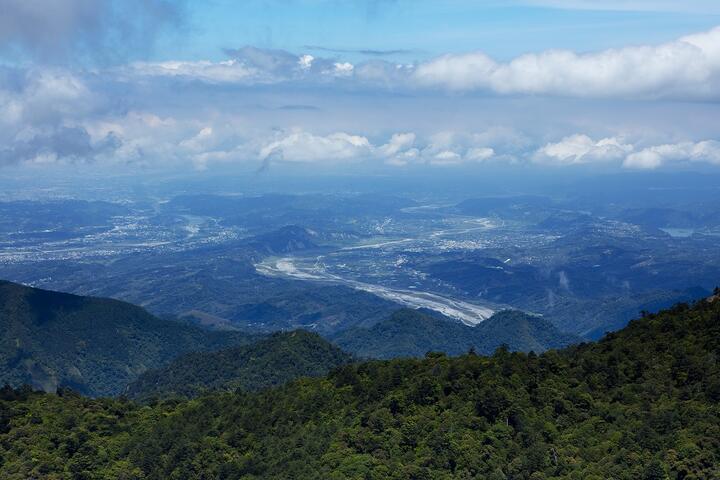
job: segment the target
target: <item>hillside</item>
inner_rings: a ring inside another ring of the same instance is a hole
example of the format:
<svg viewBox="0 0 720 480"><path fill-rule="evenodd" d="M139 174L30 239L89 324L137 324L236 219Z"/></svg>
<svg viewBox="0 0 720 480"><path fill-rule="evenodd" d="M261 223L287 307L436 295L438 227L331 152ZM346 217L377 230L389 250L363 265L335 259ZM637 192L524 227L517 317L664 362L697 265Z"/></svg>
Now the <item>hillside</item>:
<svg viewBox="0 0 720 480"><path fill-rule="evenodd" d="M163 368L145 372L127 389L127 396L136 399L165 398L175 396L193 397L205 390L238 390L250 391L280 385L300 377L325 375L333 368L349 363L352 357L326 341L316 334L299 330L274 334L265 339L249 345L212 352L195 352L184 355Z"/></svg>
<svg viewBox="0 0 720 480"><path fill-rule="evenodd" d="M307 229L297 226L284 226L276 231L253 237L247 241L247 246L264 255L278 255L290 253L300 250L317 248L317 234Z"/></svg>
<svg viewBox="0 0 720 480"><path fill-rule="evenodd" d="M345 366L324 378L305 379L262 392L213 394L193 401L160 403L150 407L113 399L90 400L61 390L61 396L3 389L0 393L0 473L2 479L55 478L318 479L555 479L622 480L707 479L720 477L720 300L682 306L631 322L626 328L594 344L585 344L538 355L497 350L490 358L471 354L453 358L434 353L426 358L370 362Z"/></svg>
<svg viewBox="0 0 720 480"><path fill-rule="evenodd" d="M116 300L77 296L27 287L0 280L0 384L7 383L13 385L29 384L38 389L53 391L59 386L67 386L90 396L118 394L141 373L148 369L162 366L181 354L196 350L209 350L246 343L253 337L236 332L210 332L197 327L159 319L139 307Z"/></svg>
<svg viewBox="0 0 720 480"><path fill-rule="evenodd" d="M552 348L558 348L581 341L576 336L561 333L549 322L540 317L528 315L518 311L501 311L474 327L450 321L409 309L404 309L393 314L390 318L367 329L356 328L339 333L331 339L344 350L365 358L422 357L429 351L443 352L453 356L466 353L472 348L478 354L490 354L501 345L505 345L512 351L533 351L539 353Z"/></svg>

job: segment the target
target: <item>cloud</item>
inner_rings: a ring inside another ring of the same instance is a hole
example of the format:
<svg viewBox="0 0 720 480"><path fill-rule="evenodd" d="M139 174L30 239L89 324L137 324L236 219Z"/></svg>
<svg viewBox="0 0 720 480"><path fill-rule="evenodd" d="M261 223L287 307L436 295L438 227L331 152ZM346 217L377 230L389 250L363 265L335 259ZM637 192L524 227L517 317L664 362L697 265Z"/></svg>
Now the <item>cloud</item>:
<svg viewBox="0 0 720 480"><path fill-rule="evenodd" d="M425 62L406 64L377 59L353 63L337 58L325 58L305 53L296 54L285 51L247 47L226 50L228 60L218 62L194 61L138 62L123 70L125 75L181 77L211 83L235 83L243 85L288 83L293 85L333 87L353 91L360 87L416 94L441 91L454 94L478 91L494 95L535 95L591 98L686 99L720 99L720 27L711 30L683 37L675 41L653 46L633 46L582 54L567 50L552 50L520 56L508 62L499 62L482 52L444 55Z"/></svg>
<svg viewBox="0 0 720 480"><path fill-rule="evenodd" d="M273 77L266 72L248 66L233 60L220 62L200 61L176 61L154 62L135 62L121 69L121 73L127 74L126 78L131 81L137 76L160 77L176 77L212 83L240 83L244 84L257 83L268 83L273 81Z"/></svg>
<svg viewBox="0 0 720 480"><path fill-rule="evenodd" d="M73 62L81 59L116 61L130 55L135 56L151 49L157 35L169 27L175 27L182 22L184 14L183 2L164 0L124 0L120 2L112 0L0 0L0 51L45 62Z"/></svg>
<svg viewBox="0 0 720 480"><path fill-rule="evenodd" d="M260 149L259 157L263 162L269 159L273 161L313 163L318 162L332 163L356 160L369 157L372 151L372 146L366 136L352 135L342 132L335 133L324 136L298 130L285 134L282 134L276 139L266 144Z"/></svg>
<svg viewBox="0 0 720 480"><path fill-rule="evenodd" d="M584 134L576 134L564 138L557 143L549 143L535 151L531 158L532 162L562 166L595 163L620 163L624 168L637 169L655 169L673 163L705 163L713 165L720 165L720 142L712 140L643 146L634 145L616 137L603 138L597 141Z"/></svg>
<svg viewBox="0 0 720 480"><path fill-rule="evenodd" d="M488 132L473 134L444 131L431 135L425 147L420 150L415 162L438 166L448 166L482 162L495 157L495 150L487 145L492 135Z"/></svg>
<svg viewBox="0 0 720 480"><path fill-rule="evenodd" d="M445 55L419 65L411 76L418 85L460 91L478 90L500 94L521 94L587 97L698 98L720 98L720 27L707 32L686 36L675 41L655 46L637 46L606 50L596 53L580 54L565 50L554 50L520 56L507 63L500 63L481 52Z"/></svg>
<svg viewBox="0 0 720 480"><path fill-rule="evenodd" d="M94 94L83 79L65 69L43 68L34 68L26 71L6 71L5 81L0 82L0 164L70 162L89 160L108 153L117 148L119 140L111 131L93 138L82 123L102 106L103 100Z"/></svg>
<svg viewBox="0 0 720 480"><path fill-rule="evenodd" d="M633 150L633 146L625 143L614 137L606 138L596 141L584 134L576 134L564 138L559 142L547 144L536 151L532 158L533 162L557 165L566 165L613 161L620 160Z"/></svg>
<svg viewBox="0 0 720 480"><path fill-rule="evenodd" d="M471 161L480 162L487 160L491 158L496 154L493 148L485 147L476 147L468 150L466 154L466 158Z"/></svg>
<svg viewBox="0 0 720 480"><path fill-rule="evenodd" d="M215 84L259 85L292 82L299 84L322 84L337 78L347 78L353 76L355 66L351 63L316 57L306 54L296 55L283 50L265 49L247 46L237 49L225 49L226 54L231 58L220 62L199 61L134 62L117 70L124 79L131 81L137 77L172 77Z"/></svg>
<svg viewBox="0 0 720 480"><path fill-rule="evenodd" d="M415 132L393 133L385 143L374 144L365 136L341 132L328 135L317 135L301 130L296 130L279 135L264 143L259 150L258 156L263 164L263 170L271 163L290 162L317 163L366 162L381 162L387 165L398 167L414 165L451 166L485 161L494 157L495 152L492 148L475 145L473 135L444 132L434 135L424 141L425 146L417 147L418 138Z"/></svg>
<svg viewBox="0 0 720 480"><path fill-rule="evenodd" d="M0 163L8 164L19 163L31 164L64 163L83 161L91 161L98 157L113 151L119 146L119 141L114 135L110 134L96 142L92 140L88 132L83 127L66 127L62 126L38 131L26 130L7 146L0 147Z"/></svg>
<svg viewBox="0 0 720 480"><path fill-rule="evenodd" d="M661 168L679 164L720 165L720 131L714 123L712 103L640 102L603 102L551 99L465 97L425 91L404 91L398 85L416 68L375 61L356 64L341 78L333 61L269 50L244 49L226 62L169 62L87 70L36 66L28 68L0 67L0 164L89 163L208 168L218 163L244 163L249 166L300 163L323 165L360 164L400 167L460 167L482 163L491 165L531 163L561 165L600 163L609 168ZM524 121L538 117L538 111L548 115L548 122ZM671 116L674 126L654 123ZM140 65L149 69L143 76L132 70ZM703 49L710 52L718 47L709 42ZM583 125L586 130L571 129L567 125ZM329 85L351 86L347 88L325 88ZM449 131L436 131L439 124ZM610 130L617 133L597 135Z"/></svg>
<svg viewBox="0 0 720 480"><path fill-rule="evenodd" d="M238 49L226 49L225 52L235 62L243 65L248 68L274 75L281 76L287 76L288 74L297 70L302 70L312 66L313 57L306 55L298 56L283 50L271 49L262 49L250 46L246 46Z"/></svg>
<svg viewBox="0 0 720 480"><path fill-rule="evenodd" d="M720 165L720 142L709 140L710 141L692 142L685 142L674 144L667 144L648 147L627 156L622 165L627 168L644 169L655 169L671 162L701 162L716 165Z"/></svg>
<svg viewBox="0 0 720 480"><path fill-rule="evenodd" d="M387 144L383 145L378 149L381 154L386 157L392 157L412 147L416 139L416 135L413 133L402 133L398 134L393 134Z"/></svg>

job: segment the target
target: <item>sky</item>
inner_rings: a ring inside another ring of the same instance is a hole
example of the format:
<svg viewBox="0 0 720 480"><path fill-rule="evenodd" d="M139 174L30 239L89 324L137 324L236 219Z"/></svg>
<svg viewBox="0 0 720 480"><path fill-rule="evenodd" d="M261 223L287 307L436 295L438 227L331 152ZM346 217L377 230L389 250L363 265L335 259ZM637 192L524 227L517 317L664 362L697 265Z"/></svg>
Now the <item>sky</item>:
<svg viewBox="0 0 720 480"><path fill-rule="evenodd" d="M92 168L202 172L231 168L257 172L383 171L398 175L413 171L470 170L481 173L495 168L589 169L608 171L718 170L720 163L720 2L705 0L506 0L502 1L350 0L181 1L161 0L0 0L0 170L37 172L63 170L76 174Z"/></svg>

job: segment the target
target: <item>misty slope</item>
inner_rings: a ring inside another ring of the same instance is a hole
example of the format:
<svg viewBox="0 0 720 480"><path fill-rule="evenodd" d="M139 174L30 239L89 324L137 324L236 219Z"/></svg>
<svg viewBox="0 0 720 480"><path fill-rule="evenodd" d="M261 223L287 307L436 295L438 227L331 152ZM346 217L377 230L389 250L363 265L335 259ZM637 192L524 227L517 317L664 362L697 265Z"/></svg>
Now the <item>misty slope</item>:
<svg viewBox="0 0 720 480"><path fill-rule="evenodd" d="M503 344L513 351L530 351L541 352L553 348L558 348L581 341L578 337L560 332L549 322L540 317L531 316L517 311L501 311L474 327L437 318L415 310L404 309L393 314L390 318L367 329L353 329L341 332L331 339L344 350L362 357L375 358L420 357L429 351L443 352L452 355L466 354L471 347L480 354L489 354Z"/></svg>
<svg viewBox="0 0 720 480"><path fill-rule="evenodd" d="M184 355L162 368L146 372L128 387L127 396L136 399L166 398L173 396L193 397L205 390L234 390L238 388L249 391L280 385L300 377L325 375L332 369L351 361L352 357L314 333L299 330L291 332L279 332L250 345L231 348L213 352L197 352Z"/></svg>
<svg viewBox="0 0 720 480"><path fill-rule="evenodd" d="M52 391L59 386L68 386L87 395L112 395L121 392L127 384L147 369L162 366L180 354L191 351L214 349L248 342L253 337L235 332L211 332L192 326L159 319L139 307L116 300L79 296L37 289L0 280L0 383L15 385L26 383L40 389Z"/></svg>

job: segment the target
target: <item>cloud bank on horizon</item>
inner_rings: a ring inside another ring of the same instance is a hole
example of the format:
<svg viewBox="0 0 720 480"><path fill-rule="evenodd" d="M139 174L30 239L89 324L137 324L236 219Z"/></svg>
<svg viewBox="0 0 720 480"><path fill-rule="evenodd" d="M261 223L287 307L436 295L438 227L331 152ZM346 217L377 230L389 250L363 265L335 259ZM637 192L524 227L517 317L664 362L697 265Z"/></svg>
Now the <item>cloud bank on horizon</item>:
<svg viewBox="0 0 720 480"><path fill-rule="evenodd" d="M671 166L720 166L720 124L717 120L720 101L720 26L657 44L635 45L587 52L559 49L527 53L501 61L481 50L449 53L414 62L392 60L409 52L401 49L364 49L367 58L359 61L342 57L349 49L314 47L312 52L252 47L224 48L225 60L194 59L126 60L122 50L135 45L150 46L166 27L183 23L184 5L164 0L117 2L111 1L51 0L41 9L36 1L0 0L5 14L0 20L0 51L6 59L0 70L0 164L34 166L90 163L144 167L205 169L217 164L250 164L264 170L291 164L326 165L368 165L374 168L445 167L491 164L559 166L598 165L607 168L654 169ZM526 2L561 8L585 8L587 1ZM638 7L672 8L669 2L637 2Z"/></svg>

